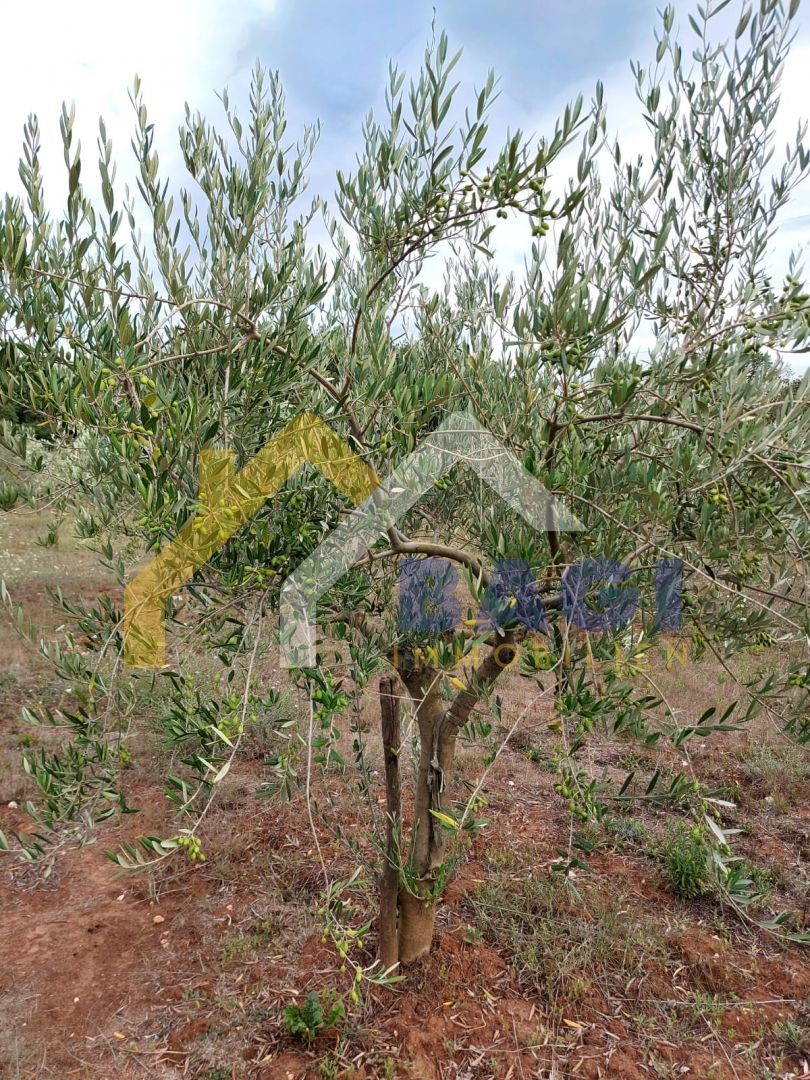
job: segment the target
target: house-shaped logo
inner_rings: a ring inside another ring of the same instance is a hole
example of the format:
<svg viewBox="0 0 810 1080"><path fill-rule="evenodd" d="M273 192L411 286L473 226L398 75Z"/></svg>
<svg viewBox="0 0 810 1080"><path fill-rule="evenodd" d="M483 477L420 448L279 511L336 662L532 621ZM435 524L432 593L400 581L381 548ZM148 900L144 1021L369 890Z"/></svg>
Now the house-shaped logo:
<svg viewBox="0 0 810 1080"><path fill-rule="evenodd" d="M317 600L401 519L407 511L458 463L467 464L496 494L537 531L580 531L585 527L555 499L523 466L520 461L468 412L453 413L434 431L332 532L283 584L280 606L281 664L291 668L310 667L315 665L316 609Z"/></svg>
<svg viewBox="0 0 810 1080"><path fill-rule="evenodd" d="M131 667L161 667L165 662L164 605L261 506L307 461L321 472L356 505L343 524L331 533L283 584L280 607L281 663L293 669L315 665L315 615L317 600L373 546L432 487L458 463L469 465L490 488L537 531L575 531L584 528L469 412L455 412L381 483L372 469L314 414L300 413L237 474L233 454L222 450L201 453L199 509L167 547L134 577L125 590L124 663Z"/></svg>

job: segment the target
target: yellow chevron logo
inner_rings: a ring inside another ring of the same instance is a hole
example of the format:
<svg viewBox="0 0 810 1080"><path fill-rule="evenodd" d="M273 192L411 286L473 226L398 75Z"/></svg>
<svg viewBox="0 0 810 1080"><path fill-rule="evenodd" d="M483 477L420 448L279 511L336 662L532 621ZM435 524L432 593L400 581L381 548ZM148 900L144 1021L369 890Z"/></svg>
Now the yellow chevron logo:
<svg viewBox="0 0 810 1080"><path fill-rule="evenodd" d="M307 462L323 474L356 505L364 501L380 483L374 471L314 413L300 413L239 471L235 471L235 454L224 450L201 451L199 469L199 509L169 544L126 585L124 601L124 662L127 667L156 668L165 665L166 643L164 617L166 600L181 588L243 524L250 520L299 468Z"/></svg>

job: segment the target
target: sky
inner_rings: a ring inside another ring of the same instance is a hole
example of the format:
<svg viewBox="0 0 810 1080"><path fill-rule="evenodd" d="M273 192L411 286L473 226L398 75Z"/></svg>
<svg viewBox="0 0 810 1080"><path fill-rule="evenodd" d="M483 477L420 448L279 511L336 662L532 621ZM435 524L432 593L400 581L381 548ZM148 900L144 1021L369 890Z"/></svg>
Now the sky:
<svg viewBox="0 0 810 1080"><path fill-rule="evenodd" d="M0 0L0 20L5 44L0 72L0 192L18 189L17 168L25 119L31 111L40 117L45 175L65 184L58 120L62 101L76 102L76 132L93 163L99 115L104 116L122 178L132 177L129 144L135 126L127 91L136 72L140 75L162 162L169 174L182 172L176 134L186 102L216 121L222 112L215 93L227 85L235 102L244 99L254 62L278 69L287 92L291 135L319 118L324 126L312 169L312 192L327 195L333 190L335 169L352 170L364 114L382 103L389 58L406 70L417 71L435 12L437 25L448 31L451 48L465 49L458 71L464 87L480 87L492 66L502 81L491 132L520 127L527 132L548 133L564 104L581 91L588 101L598 78L605 84L609 129L620 134L624 158L644 147L644 132L633 90L630 59L651 60L659 0L141 0L136 7L97 0ZM810 60L810 0L807 4L783 79L782 104L777 122L777 146L782 148L810 107L805 87ZM773 270L783 273L790 250L810 245L810 182L794 196L773 247ZM528 238L508 228L502 231L497 254L506 269L520 266ZM686 31L691 2L675 2L676 24ZM744 0L731 0L727 21L735 23Z"/></svg>

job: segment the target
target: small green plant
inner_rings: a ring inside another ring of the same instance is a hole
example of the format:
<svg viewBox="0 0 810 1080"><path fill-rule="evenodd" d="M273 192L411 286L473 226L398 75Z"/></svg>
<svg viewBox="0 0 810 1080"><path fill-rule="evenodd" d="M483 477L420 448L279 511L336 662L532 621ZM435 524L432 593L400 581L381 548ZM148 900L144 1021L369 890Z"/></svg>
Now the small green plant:
<svg viewBox="0 0 810 1080"><path fill-rule="evenodd" d="M758 894L759 902L764 901L772 893L777 881L777 875L770 869L754 865L743 859L740 867L741 873L747 878L751 880L754 891Z"/></svg>
<svg viewBox="0 0 810 1080"><path fill-rule="evenodd" d="M621 841L636 844L643 843L649 836L649 831L645 825L637 819L629 817L630 818L608 818L605 822L605 826L609 833Z"/></svg>
<svg viewBox="0 0 810 1080"><path fill-rule="evenodd" d="M774 1026L774 1034L780 1046L786 1053L800 1057L810 1057L810 1028L804 1024L789 1020L780 1020Z"/></svg>
<svg viewBox="0 0 810 1080"><path fill-rule="evenodd" d="M221 958L223 965L236 961L242 961L258 952L267 945L269 941L283 929L282 925L275 919L269 918L254 923L244 931L231 935L226 941L222 949Z"/></svg>
<svg viewBox="0 0 810 1080"><path fill-rule="evenodd" d="M680 822L667 830L666 836L658 848L658 856L663 866L670 888L675 895L684 900L692 899L704 892L707 886L707 876L710 854L710 850L703 831L697 826L691 828Z"/></svg>
<svg viewBox="0 0 810 1080"><path fill-rule="evenodd" d="M5 511L10 511L16 503L19 496L19 492L16 486L8 483L2 483L0 486L0 510Z"/></svg>
<svg viewBox="0 0 810 1080"><path fill-rule="evenodd" d="M346 1068L343 1062L343 1052L344 1048L340 1043L332 1049L318 1062L318 1071L320 1076L327 1080L337 1080L342 1077L346 1080L356 1074L353 1067Z"/></svg>
<svg viewBox="0 0 810 1080"><path fill-rule="evenodd" d="M509 744L512 748L520 753L529 761L535 764L543 771L554 771L555 767L550 753L544 746L536 744L527 734L518 733L511 737Z"/></svg>
<svg viewBox="0 0 810 1080"><path fill-rule="evenodd" d="M339 1063L335 1061L334 1055L331 1052L318 1063L318 1073L326 1080L336 1080L339 1075Z"/></svg>
<svg viewBox="0 0 810 1080"><path fill-rule="evenodd" d="M691 1007L695 1015L700 1018L715 1017L722 1014L723 1009L723 1005L714 994L696 991L691 1003Z"/></svg>
<svg viewBox="0 0 810 1080"><path fill-rule="evenodd" d="M37 545L45 548L57 546L58 542L58 530L59 526L58 522L50 522L47 527L47 532L45 536L41 537L37 537L35 541Z"/></svg>
<svg viewBox="0 0 810 1080"><path fill-rule="evenodd" d="M323 1031L332 1028L344 1018L345 1012L343 1003L338 1000L331 1000L332 995L325 993L323 1004L318 993L311 991L302 1005L292 1004L284 1009L284 1020L287 1030L291 1036L302 1041L311 1042Z"/></svg>
<svg viewBox="0 0 810 1080"><path fill-rule="evenodd" d="M602 850L605 845L604 828L596 821L584 821L573 837L573 845L587 855Z"/></svg>

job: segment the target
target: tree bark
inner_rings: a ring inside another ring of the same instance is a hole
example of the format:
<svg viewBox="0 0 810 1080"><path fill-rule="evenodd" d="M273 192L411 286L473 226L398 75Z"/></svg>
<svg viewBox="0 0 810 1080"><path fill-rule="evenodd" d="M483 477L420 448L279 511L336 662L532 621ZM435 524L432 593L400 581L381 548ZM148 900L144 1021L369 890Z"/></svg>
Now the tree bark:
<svg viewBox="0 0 810 1080"><path fill-rule="evenodd" d="M486 693L516 654L511 635L505 635L471 676L466 688L460 691L448 708L442 697L440 689L441 675L431 667L415 665L409 649L398 655L400 676L416 705L416 715L420 736L420 753L416 782L410 858L410 866L418 879L412 892L399 887L398 958L400 963L406 965L429 953L432 945L436 913L436 897L426 903L425 897L432 894L434 873L442 864L446 856L443 829L432 813L436 810L447 812L445 801L454 764L457 735L482 695Z"/></svg>
<svg viewBox="0 0 810 1080"><path fill-rule="evenodd" d="M400 912L398 942L398 953L400 964L406 965L411 963L430 952L432 946L436 912L436 903L429 903L401 888L399 899Z"/></svg>
<svg viewBox="0 0 810 1080"><path fill-rule="evenodd" d="M388 676L380 682L381 728L386 786L386 831L385 858L380 881L379 958L383 969L387 970L397 963L399 958L398 940L399 864L397 841L401 818L401 787L399 767L400 731L400 705L396 690L396 681Z"/></svg>

